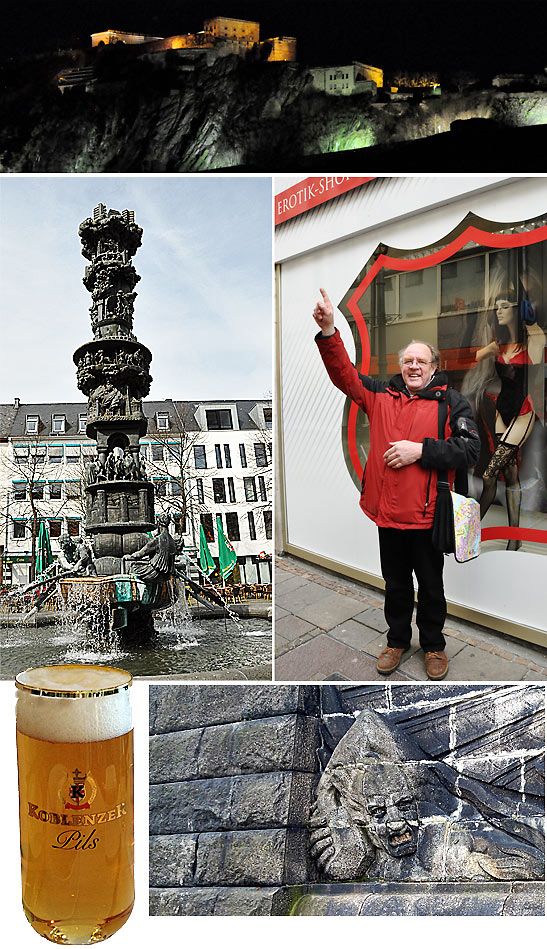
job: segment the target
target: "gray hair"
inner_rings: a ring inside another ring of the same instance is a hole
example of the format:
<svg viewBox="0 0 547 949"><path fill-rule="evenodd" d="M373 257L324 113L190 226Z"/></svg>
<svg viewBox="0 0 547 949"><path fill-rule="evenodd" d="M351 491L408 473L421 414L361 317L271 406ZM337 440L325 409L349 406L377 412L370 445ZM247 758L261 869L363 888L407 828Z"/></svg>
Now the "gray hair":
<svg viewBox="0 0 547 949"><path fill-rule="evenodd" d="M403 357L408 347L414 344L418 344L426 346L430 350L431 356L431 363L435 368L439 368L440 364L440 352L435 346L426 341L415 339L413 339L399 351L398 356L399 365L402 366Z"/></svg>

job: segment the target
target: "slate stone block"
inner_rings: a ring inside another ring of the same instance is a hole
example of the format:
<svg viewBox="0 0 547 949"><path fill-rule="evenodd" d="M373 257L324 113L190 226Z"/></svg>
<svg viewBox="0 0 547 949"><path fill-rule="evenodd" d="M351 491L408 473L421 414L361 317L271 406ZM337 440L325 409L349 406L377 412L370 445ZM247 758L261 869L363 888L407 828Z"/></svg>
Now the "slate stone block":
<svg viewBox="0 0 547 949"><path fill-rule="evenodd" d="M305 830L281 830L261 830L199 835L195 880L197 885L210 885L239 886L261 885L270 886L285 883L285 854L288 835L299 842L300 858L298 862L300 866L301 879L296 882L306 879L307 873L306 859L307 845L307 834Z"/></svg>
<svg viewBox="0 0 547 949"><path fill-rule="evenodd" d="M210 725L270 717L300 712L313 715L317 714L319 701L317 686L233 685L224 689L213 685L189 685L150 685L149 690L150 734L157 734Z"/></svg>
<svg viewBox="0 0 547 949"><path fill-rule="evenodd" d="M193 883L197 840L197 835L171 834L163 836L150 836L149 841L149 873L150 885L163 887L180 886Z"/></svg>
<svg viewBox="0 0 547 949"><path fill-rule="evenodd" d="M152 736L150 740L150 784L243 773L255 773L291 769L315 771L317 767L315 751L319 744L319 724L317 719L302 715L290 714L280 717L259 719L255 721L239 722Z"/></svg>
<svg viewBox="0 0 547 949"><path fill-rule="evenodd" d="M307 916L465 916L542 915L544 910L543 884L531 882L512 884L508 882L492 881L492 883L474 884L447 884L437 883L411 884L348 884L328 885L322 884L294 889L296 898L291 909L292 915ZM513 890L514 886L520 887L518 893Z"/></svg>
<svg viewBox="0 0 547 949"><path fill-rule="evenodd" d="M149 915L164 916L200 915L253 916L287 915L289 903L289 896L287 888L267 887L258 888L238 887L193 887L173 889L157 888L150 889Z"/></svg>
<svg viewBox="0 0 547 949"><path fill-rule="evenodd" d="M288 772L274 772L269 774L247 775L181 782L162 785L152 785L150 789L150 833L155 834L181 834L250 828L268 828L306 823L317 779L315 775L305 774L292 775Z"/></svg>

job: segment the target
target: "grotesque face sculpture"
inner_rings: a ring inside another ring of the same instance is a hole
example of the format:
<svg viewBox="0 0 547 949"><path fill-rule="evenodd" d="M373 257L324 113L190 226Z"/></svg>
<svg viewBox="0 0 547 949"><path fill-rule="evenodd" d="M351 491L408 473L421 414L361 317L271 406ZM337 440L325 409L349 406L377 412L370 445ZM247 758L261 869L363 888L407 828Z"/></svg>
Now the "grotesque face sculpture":
<svg viewBox="0 0 547 949"><path fill-rule="evenodd" d="M375 847L382 849L394 857L401 857L416 852L418 835L418 817L416 801L402 766L398 764L372 762L360 773L362 801L362 823L367 835Z"/></svg>
<svg viewBox="0 0 547 949"><path fill-rule="evenodd" d="M360 826L374 848L384 851L393 857L402 857L416 852L418 840L418 815L415 797L407 778L402 764L383 762L372 756L369 760L355 765L338 767L334 770L333 779L356 825Z"/></svg>

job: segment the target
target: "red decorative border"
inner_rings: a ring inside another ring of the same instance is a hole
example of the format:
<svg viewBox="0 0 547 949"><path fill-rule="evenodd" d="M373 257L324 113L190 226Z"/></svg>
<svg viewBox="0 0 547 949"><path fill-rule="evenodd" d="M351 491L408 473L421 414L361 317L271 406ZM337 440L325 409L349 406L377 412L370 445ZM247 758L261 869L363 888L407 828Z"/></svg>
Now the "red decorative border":
<svg viewBox="0 0 547 949"><path fill-rule="evenodd" d="M513 234L497 234L482 230L471 224L447 246L424 257L409 260L391 257L386 254L380 255L347 302L347 306L355 321L361 344L362 360L356 367L360 373L367 375L370 371L371 349L367 326L358 304L363 295L382 268L402 272L422 270L443 262L471 242L490 248L509 248L525 246L547 240L547 225L530 231ZM505 527L485 528L481 531L482 540L501 539L519 539L547 543L547 531ZM349 407L348 422L348 449L351 462L357 477L361 480L363 476L363 469L358 455L356 433L358 407L353 401Z"/></svg>

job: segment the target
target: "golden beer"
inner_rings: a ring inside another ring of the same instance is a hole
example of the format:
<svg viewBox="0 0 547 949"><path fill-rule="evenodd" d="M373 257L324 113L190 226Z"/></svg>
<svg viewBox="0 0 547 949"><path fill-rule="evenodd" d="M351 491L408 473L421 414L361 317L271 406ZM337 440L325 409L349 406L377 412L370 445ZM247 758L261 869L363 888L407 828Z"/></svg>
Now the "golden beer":
<svg viewBox="0 0 547 949"><path fill-rule="evenodd" d="M17 739L19 782L23 904L27 918L35 930L52 941L67 944L89 944L107 938L124 924L132 909L134 897L133 858L133 739L129 698L130 674L108 667L75 665L44 667L17 675Z"/></svg>

